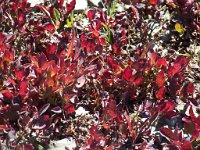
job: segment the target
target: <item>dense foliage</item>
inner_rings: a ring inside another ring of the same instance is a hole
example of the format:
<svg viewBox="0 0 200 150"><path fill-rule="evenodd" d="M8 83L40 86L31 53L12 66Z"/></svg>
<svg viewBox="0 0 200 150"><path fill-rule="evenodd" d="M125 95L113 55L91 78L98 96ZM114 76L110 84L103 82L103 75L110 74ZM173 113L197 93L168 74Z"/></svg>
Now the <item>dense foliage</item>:
<svg viewBox="0 0 200 150"><path fill-rule="evenodd" d="M168 0L160 1L156 0L106 1L103 9L94 7L90 8L85 12L74 13L75 0L63 6L64 0L56 1L33 7L25 0L0 0L0 125L0 139L6 142L7 146L13 149L22 149L26 150L47 148L50 140L56 140L71 136L76 140L77 149L103 149L110 150L118 148L141 149L162 149L167 147L174 150L181 150L200 149L200 113L195 113L199 103L200 96L193 83L198 77L192 81L188 79L187 67L194 55L188 48L193 44L200 43L199 11L200 3L193 0ZM77 116L74 111L81 106L89 111L89 115ZM83 18L87 24L83 23ZM168 14L168 18L164 17Z"/></svg>

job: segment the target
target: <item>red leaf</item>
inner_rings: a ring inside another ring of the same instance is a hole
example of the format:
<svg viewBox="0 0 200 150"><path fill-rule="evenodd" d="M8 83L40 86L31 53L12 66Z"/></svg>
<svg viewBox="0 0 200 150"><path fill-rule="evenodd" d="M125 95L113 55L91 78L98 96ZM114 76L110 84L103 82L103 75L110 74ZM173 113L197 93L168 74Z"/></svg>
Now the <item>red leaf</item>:
<svg viewBox="0 0 200 150"><path fill-rule="evenodd" d="M58 45L54 44L52 45L51 45L49 50L48 53L50 54L54 54L57 48L57 46Z"/></svg>
<svg viewBox="0 0 200 150"><path fill-rule="evenodd" d="M60 0L59 3L59 7L62 8L64 3L64 0Z"/></svg>
<svg viewBox="0 0 200 150"><path fill-rule="evenodd" d="M24 12L20 9L19 8L18 15L18 22L19 26L23 25L25 22L25 16Z"/></svg>
<svg viewBox="0 0 200 150"><path fill-rule="evenodd" d="M131 79L132 73L132 69L129 67L127 67L124 71L123 76L122 74L122 78L128 81L129 81L130 77Z"/></svg>
<svg viewBox="0 0 200 150"><path fill-rule="evenodd" d="M98 132L98 128L97 127L93 125L90 129L90 133L92 137L93 136L96 141L101 141L99 140L103 139L103 135L102 134Z"/></svg>
<svg viewBox="0 0 200 150"><path fill-rule="evenodd" d="M150 60L150 64L153 65L156 63L157 55L157 53L152 53Z"/></svg>
<svg viewBox="0 0 200 150"><path fill-rule="evenodd" d="M158 4L157 3L157 0L149 0L149 4L154 5Z"/></svg>
<svg viewBox="0 0 200 150"><path fill-rule="evenodd" d="M90 32L91 32L97 37L99 37L99 32L97 30L93 29L90 27L89 28Z"/></svg>
<svg viewBox="0 0 200 150"><path fill-rule="evenodd" d="M69 4L67 2L66 4L67 14L71 12L75 7L76 3L76 0L72 0Z"/></svg>
<svg viewBox="0 0 200 150"><path fill-rule="evenodd" d="M42 66L48 61L46 55L43 53L41 53L39 57L38 62L40 67L44 67Z"/></svg>
<svg viewBox="0 0 200 150"><path fill-rule="evenodd" d="M156 67L158 68L162 68L163 66L166 67L168 66L166 60L162 58L159 58L156 62Z"/></svg>
<svg viewBox="0 0 200 150"><path fill-rule="evenodd" d="M157 87L161 87L164 86L165 82L164 70L163 72L163 70L159 72L156 78L156 84L159 86Z"/></svg>
<svg viewBox="0 0 200 150"><path fill-rule="evenodd" d="M16 69L15 72L15 74L17 78L17 80L21 81L24 77L25 75L24 70L20 70Z"/></svg>
<svg viewBox="0 0 200 150"><path fill-rule="evenodd" d="M72 104L68 103L64 106L64 110L68 113L73 113L75 110L74 106Z"/></svg>
<svg viewBox="0 0 200 150"><path fill-rule="evenodd" d="M59 59L59 64L60 70L60 74L64 74L64 73L66 70L64 58L62 55Z"/></svg>
<svg viewBox="0 0 200 150"><path fill-rule="evenodd" d="M109 116L113 119L117 117L117 116L116 112L115 112L111 110L108 110L106 111Z"/></svg>
<svg viewBox="0 0 200 150"><path fill-rule="evenodd" d="M106 44L106 40L103 38L98 39L100 40L100 44L103 46L107 45Z"/></svg>
<svg viewBox="0 0 200 150"><path fill-rule="evenodd" d="M21 80L20 85L19 93L22 97L23 96L27 93L26 92L28 84L28 81L26 80L22 81Z"/></svg>
<svg viewBox="0 0 200 150"><path fill-rule="evenodd" d="M72 56L73 53L74 43L75 34L74 34L69 45L68 51L67 54L67 58L71 56Z"/></svg>
<svg viewBox="0 0 200 150"><path fill-rule="evenodd" d="M92 21L93 20L95 15L95 11L94 10L90 10L87 12L87 16L90 21Z"/></svg>
<svg viewBox="0 0 200 150"><path fill-rule="evenodd" d="M16 150L17 149L24 150L34 150L34 148L32 144L24 144L17 146Z"/></svg>
<svg viewBox="0 0 200 150"><path fill-rule="evenodd" d="M136 8L133 6L131 6L131 9L136 17L137 21L139 21L140 17L139 19L139 14L137 8Z"/></svg>
<svg viewBox="0 0 200 150"><path fill-rule="evenodd" d="M166 118L169 120L170 120L174 118L180 116L174 111L169 111L163 116Z"/></svg>
<svg viewBox="0 0 200 150"><path fill-rule="evenodd" d="M195 129L192 133L191 141L192 139L192 141L197 139L199 136L199 131Z"/></svg>
<svg viewBox="0 0 200 150"><path fill-rule="evenodd" d="M196 118L194 114L192 106L190 106L189 113L189 114L192 119L193 122L194 120L195 122Z"/></svg>
<svg viewBox="0 0 200 150"><path fill-rule="evenodd" d="M49 61L45 62L43 62L41 68L43 70L45 70L49 68L54 64L55 64L55 60L50 60L52 61L47 62Z"/></svg>
<svg viewBox="0 0 200 150"><path fill-rule="evenodd" d="M193 83L189 83L187 86L187 90L188 94L187 92L188 95L193 93L194 91L194 87Z"/></svg>
<svg viewBox="0 0 200 150"><path fill-rule="evenodd" d="M159 100L160 100L164 99L165 95L166 88L165 87L161 87L157 92L156 94L156 98Z"/></svg>
<svg viewBox="0 0 200 150"><path fill-rule="evenodd" d="M13 98L13 94L8 90L2 90L4 91L0 91L0 97L2 93L3 96L3 100L8 101L9 101Z"/></svg>
<svg viewBox="0 0 200 150"><path fill-rule="evenodd" d="M171 77L178 73L183 69L185 68L189 61L189 59L187 59L183 56L179 56L175 61L173 66L170 66L168 70L168 77Z"/></svg>
<svg viewBox="0 0 200 150"><path fill-rule="evenodd" d="M170 139L173 139L174 138L174 134L170 129L165 127L161 127L160 130L161 134L166 137Z"/></svg>
<svg viewBox="0 0 200 150"><path fill-rule="evenodd" d="M82 48L81 50L80 45L81 47L80 39L77 39L75 49L75 53L74 60L75 60L80 56Z"/></svg>
<svg viewBox="0 0 200 150"><path fill-rule="evenodd" d="M191 144L191 142L189 141L184 141L181 145L180 149L183 150L191 150L192 149ZM199 132L198 133L199 135ZM192 139L192 141L193 141L193 140Z"/></svg>
<svg viewBox="0 0 200 150"><path fill-rule="evenodd" d="M168 69L168 76L169 78L173 76L179 71L180 67L181 66L176 66L176 68L172 66L171 65Z"/></svg>
<svg viewBox="0 0 200 150"><path fill-rule="evenodd" d="M44 29L51 32L55 32L55 26L51 24L48 24L44 26Z"/></svg>
<svg viewBox="0 0 200 150"><path fill-rule="evenodd" d="M133 139L137 138L136 137L136 134L133 129L132 126L130 117L127 113L125 110L124 115L128 125L129 132L130 132Z"/></svg>
<svg viewBox="0 0 200 150"><path fill-rule="evenodd" d="M57 74L58 70L57 66L55 64L54 66L50 66L50 76L51 78L55 76Z"/></svg>
<svg viewBox="0 0 200 150"><path fill-rule="evenodd" d="M159 112L163 112L164 113L172 111L174 109L175 105L173 102L167 101L169 102L164 102L158 105L160 106L157 108L159 108Z"/></svg>
<svg viewBox="0 0 200 150"><path fill-rule="evenodd" d="M134 82L134 86L137 87L143 83L143 78L137 78Z"/></svg>

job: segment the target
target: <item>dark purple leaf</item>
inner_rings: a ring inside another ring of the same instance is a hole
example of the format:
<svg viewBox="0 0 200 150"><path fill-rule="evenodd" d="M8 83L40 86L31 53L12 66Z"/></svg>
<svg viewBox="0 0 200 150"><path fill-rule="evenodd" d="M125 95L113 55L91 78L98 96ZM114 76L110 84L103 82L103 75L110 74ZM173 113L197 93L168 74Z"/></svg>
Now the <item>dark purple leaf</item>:
<svg viewBox="0 0 200 150"><path fill-rule="evenodd" d="M50 106L50 104L49 103L45 104L42 108L41 107L38 113L40 116L46 112Z"/></svg>
<svg viewBox="0 0 200 150"><path fill-rule="evenodd" d="M62 113L62 109L58 106L57 106L53 108L52 107L51 111L57 114L58 114Z"/></svg>
<svg viewBox="0 0 200 150"><path fill-rule="evenodd" d="M169 128L163 127L159 129L161 130L160 131L162 135L170 139L173 139L174 138L174 134Z"/></svg>
<svg viewBox="0 0 200 150"><path fill-rule="evenodd" d="M22 146L22 150L34 150L34 148L32 144L23 144Z"/></svg>

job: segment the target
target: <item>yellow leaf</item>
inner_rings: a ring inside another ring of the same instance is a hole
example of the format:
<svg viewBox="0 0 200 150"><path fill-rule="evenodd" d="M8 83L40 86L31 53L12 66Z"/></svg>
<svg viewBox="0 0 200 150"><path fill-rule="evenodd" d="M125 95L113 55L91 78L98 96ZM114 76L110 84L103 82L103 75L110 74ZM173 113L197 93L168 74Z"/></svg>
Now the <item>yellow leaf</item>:
<svg viewBox="0 0 200 150"><path fill-rule="evenodd" d="M72 27L72 20L71 22L68 18L66 21L67 28L68 27Z"/></svg>
<svg viewBox="0 0 200 150"><path fill-rule="evenodd" d="M68 19L66 19L66 26L70 28L72 27L74 22L74 18L73 13L69 15L71 16L68 17Z"/></svg>
<svg viewBox="0 0 200 150"><path fill-rule="evenodd" d="M180 33L183 33L184 31L184 29L181 24L177 23L176 22L175 27L176 31Z"/></svg>

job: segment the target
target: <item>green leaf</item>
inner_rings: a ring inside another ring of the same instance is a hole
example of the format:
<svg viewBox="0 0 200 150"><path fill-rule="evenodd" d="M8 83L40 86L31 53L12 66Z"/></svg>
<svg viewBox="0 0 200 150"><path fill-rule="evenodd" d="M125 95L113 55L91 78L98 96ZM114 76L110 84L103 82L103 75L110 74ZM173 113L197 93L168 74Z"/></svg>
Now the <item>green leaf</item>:
<svg viewBox="0 0 200 150"><path fill-rule="evenodd" d="M38 150L44 150L44 147L42 145L38 144Z"/></svg>
<svg viewBox="0 0 200 150"><path fill-rule="evenodd" d="M56 20L60 20L60 13L55 7L54 9L54 15Z"/></svg>
<svg viewBox="0 0 200 150"><path fill-rule="evenodd" d="M188 53L185 54L183 54L183 56L188 57L192 56Z"/></svg>

